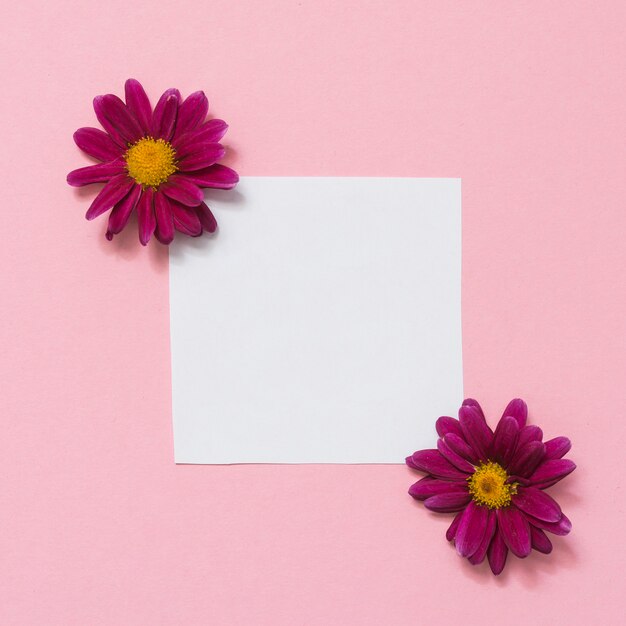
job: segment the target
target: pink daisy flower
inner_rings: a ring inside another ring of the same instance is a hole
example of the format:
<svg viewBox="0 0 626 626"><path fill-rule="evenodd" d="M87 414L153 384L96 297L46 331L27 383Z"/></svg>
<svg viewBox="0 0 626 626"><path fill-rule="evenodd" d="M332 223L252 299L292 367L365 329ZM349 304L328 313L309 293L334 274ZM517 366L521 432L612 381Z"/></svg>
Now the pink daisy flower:
<svg viewBox="0 0 626 626"><path fill-rule="evenodd" d="M567 437L559 437L543 442L543 433L539 427L526 425L528 407L522 399L514 399L508 404L494 432L488 427L481 406L474 399L466 399L459 411L459 419L440 417L435 424L438 435L437 449L417 451L406 459L407 466L428 474L410 487L409 494L433 511L456 514L446 534L447 539L454 542L458 554L476 565L487 557L493 574L500 574L504 568L509 550L518 558L525 558L533 549L546 554L551 553L552 545L545 531L558 535L567 535L571 529L571 522L563 513L557 502L544 491L572 472L576 467L573 462L562 458L572 447Z"/></svg>
<svg viewBox="0 0 626 626"><path fill-rule="evenodd" d="M145 246L153 234L163 245L173 241L175 230L193 237L199 236L205 230L211 233L216 230L217 222L204 200L202 188L232 189L238 181L238 174L233 170L216 162L224 156L225 150L219 142L229 126L218 118L206 121L209 103L203 92L194 92L183 101L177 89L166 89L153 110L146 94L138 80L130 79L125 82L125 102L113 94L95 97L94 102L96 117L106 132L95 128L80 128L73 134L77 146L100 163L72 171L67 177L68 184L78 187L94 183L105 183L86 213L86 219L91 220L110 210L106 237L110 240L124 229L132 212L136 209L140 243Z"/></svg>

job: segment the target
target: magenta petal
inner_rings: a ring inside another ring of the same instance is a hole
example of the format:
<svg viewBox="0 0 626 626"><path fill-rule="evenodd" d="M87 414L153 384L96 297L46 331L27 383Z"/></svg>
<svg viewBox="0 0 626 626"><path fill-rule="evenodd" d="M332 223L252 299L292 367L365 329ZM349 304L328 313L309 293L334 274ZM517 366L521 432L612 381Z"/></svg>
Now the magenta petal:
<svg viewBox="0 0 626 626"><path fill-rule="evenodd" d="M239 175L235 171L228 167L220 164L214 164L214 165L195 171L185 173L186 178L200 187L206 188L231 189L236 185L239 180Z"/></svg>
<svg viewBox="0 0 626 626"><path fill-rule="evenodd" d="M203 122L207 116L209 105L208 101L205 95L202 91L198 91L189 95L180 105L176 129L176 135L181 135L189 131L193 130Z"/></svg>
<svg viewBox="0 0 626 626"><path fill-rule="evenodd" d="M533 425L529 425L522 428L519 433L517 446L518 450L524 447L532 441L542 441L543 433L541 429L537 426Z"/></svg>
<svg viewBox="0 0 626 626"><path fill-rule="evenodd" d="M416 469L427 473L437 477L455 480L465 480L468 475L460 471L452 465L442 456L438 450L428 449L415 452L412 456L412 460Z"/></svg>
<svg viewBox="0 0 626 626"><path fill-rule="evenodd" d="M552 544L550 540L544 532L540 529L530 524L531 542L532 548L542 553L547 554L551 553L552 549Z"/></svg>
<svg viewBox="0 0 626 626"><path fill-rule="evenodd" d="M462 406L467 406L474 407L479 414L482 418L482 419L486 421L484 413L481 406L478 402L478 401L472 398L467 398L462 402Z"/></svg>
<svg viewBox="0 0 626 626"><path fill-rule="evenodd" d="M545 447L543 443L539 441L532 441L525 446L517 451L512 461L507 470L510 475L514 475L522 477L528 477L534 472L541 462L545 454Z"/></svg>
<svg viewBox="0 0 626 626"><path fill-rule="evenodd" d="M469 558L470 563L474 565L480 564L484 560L491 542L497 526L496 519L496 514L494 510L490 510L483 539L477 550Z"/></svg>
<svg viewBox="0 0 626 626"><path fill-rule="evenodd" d="M451 449L444 439L439 439L437 443L437 448L439 451L450 463L463 472L470 474L475 471L475 467L467 460Z"/></svg>
<svg viewBox="0 0 626 626"><path fill-rule="evenodd" d="M520 429L525 426L528 412L526 403L521 399L517 398L510 401L503 413L502 417L509 416L515 418L518 423Z"/></svg>
<svg viewBox="0 0 626 626"><path fill-rule="evenodd" d="M447 416L442 416L437 419L435 424L436 430L439 436L443 438L445 436L450 433L453 433L458 436L464 439L464 435L459 422L457 419Z"/></svg>
<svg viewBox="0 0 626 626"><path fill-rule="evenodd" d="M533 472L529 478L529 483L541 489L544 489L554 484L572 472L577 467L573 461L566 459L555 459L553 460L548 460L543 463Z"/></svg>
<svg viewBox="0 0 626 626"><path fill-rule="evenodd" d="M514 506L497 509L498 523L498 527L507 546L513 554L520 558L524 558L530 554L531 550L530 530L528 521L521 511Z"/></svg>
<svg viewBox="0 0 626 626"><path fill-rule="evenodd" d="M512 496L513 503L522 511L534 517L547 522L558 522L561 518L562 512L557 502L546 493L534 487L518 487L518 493Z"/></svg>
<svg viewBox="0 0 626 626"><path fill-rule="evenodd" d="M155 234L161 243L168 245L174 239L174 226L171 206L169 201L163 193L157 192L154 195L154 204L157 226L155 230Z"/></svg>
<svg viewBox="0 0 626 626"><path fill-rule="evenodd" d="M505 416L500 419L495 431L493 443L493 454L496 461L506 466L512 458L516 448L519 429L519 425L516 419L511 416Z"/></svg>
<svg viewBox="0 0 626 626"><path fill-rule="evenodd" d="M417 466L414 463L412 459L412 456L408 456L405 458L405 462L407 466L408 466L412 469L418 470Z"/></svg>
<svg viewBox="0 0 626 626"><path fill-rule="evenodd" d="M192 237L196 237L202 234L202 226L199 218L194 208L187 207L173 200L170 202L172 209L172 213L175 229L182 233Z"/></svg>
<svg viewBox="0 0 626 626"><path fill-rule="evenodd" d="M186 177L177 175L172 175L167 182L160 186L160 190L169 197L187 206L197 206L202 202L204 197L203 193L199 187L193 183L189 181Z"/></svg>
<svg viewBox="0 0 626 626"><path fill-rule="evenodd" d="M218 143L202 143L190 146L189 151L183 155L179 155L180 159L178 166L181 172L191 172L204 169L215 164L220 159L224 156L225 151L222 145Z"/></svg>
<svg viewBox="0 0 626 626"><path fill-rule="evenodd" d="M85 219L92 220L113 207L128 193L131 187L136 183L125 174L121 174L114 177L104 186L96 197L87 211Z"/></svg>
<svg viewBox="0 0 626 626"><path fill-rule="evenodd" d="M566 437L560 436L547 441L544 444L546 449L545 460L560 459L571 449L571 441Z"/></svg>
<svg viewBox="0 0 626 626"><path fill-rule="evenodd" d="M143 193L137 205L138 225L138 232L140 244L146 246L156 228L156 220L154 208L154 192L152 188L147 188Z"/></svg>
<svg viewBox="0 0 626 626"><path fill-rule="evenodd" d="M128 109L138 122L142 130L144 135L150 135L151 129L152 109L147 95L141 84L136 79L128 79L125 84L125 96L126 104Z"/></svg>
<svg viewBox="0 0 626 626"><path fill-rule="evenodd" d="M487 521L489 514L489 509L484 506L477 505L474 501L470 501L465 510L460 520L455 539L456 550L460 556L468 557L474 554L479 547L485 534Z"/></svg>
<svg viewBox="0 0 626 626"><path fill-rule="evenodd" d="M123 153L123 149L113 141L107 133L99 129L93 128L85 127L79 129L74 133L73 138L77 146L87 154L101 161L111 161L120 157Z"/></svg>
<svg viewBox="0 0 626 626"><path fill-rule="evenodd" d="M75 187L79 187L94 183L109 181L114 176L124 173L125 169L125 163L121 158L113 161L80 168L71 172L67 176L67 180L68 184Z"/></svg>
<svg viewBox="0 0 626 626"><path fill-rule="evenodd" d="M443 437L443 439L450 449L460 456L469 461L475 466L478 461L478 456L462 437L452 432L450 432Z"/></svg>
<svg viewBox="0 0 626 626"><path fill-rule="evenodd" d="M97 117L102 126L112 137L118 144L122 139L123 145L135 143L143 136L143 132L138 122L130 112L122 100L113 94L108 94L103 96L99 96L94 99L94 108Z"/></svg>
<svg viewBox="0 0 626 626"><path fill-rule="evenodd" d="M452 522L446 532L446 539L449 541L453 541L456 535L457 529L464 511L460 511L454 518Z"/></svg>
<svg viewBox="0 0 626 626"><path fill-rule="evenodd" d="M126 225L130 216L138 201L141 195L142 189L140 185L134 185L129 194L123 199L115 205L109 216L108 227L105 236L110 242L114 235L122 231Z"/></svg>
<svg viewBox="0 0 626 626"><path fill-rule="evenodd" d="M424 506L430 510L443 513L461 511L470 501L472 496L468 493L458 492L452 492L450 493L445 493L433 496L424 501Z"/></svg>
<svg viewBox="0 0 626 626"><path fill-rule="evenodd" d="M210 233L214 233L217 228L217 223L216 219L211 211L207 205L203 201L201 204L194 208L202 225L203 229Z"/></svg>
<svg viewBox="0 0 626 626"><path fill-rule="evenodd" d="M463 493L468 494L468 490L467 483L463 482L454 482L442 480L427 476L414 483L409 489L408 493L414 498L418 500L424 500L433 496L448 493Z"/></svg>
<svg viewBox="0 0 626 626"><path fill-rule="evenodd" d="M558 522L552 523L548 522L526 515L526 518L531 526L534 526L559 536L565 536L571 531L572 525L570 520L563 514L561 518Z"/></svg>
<svg viewBox="0 0 626 626"><path fill-rule="evenodd" d="M489 457L492 445L493 434L483 418L475 407L466 405L461 407L459 411L459 420L466 440L477 454L480 460L487 461Z"/></svg>
<svg viewBox="0 0 626 626"><path fill-rule="evenodd" d="M488 558L490 567L494 575L499 575L504 569L507 557L508 551L501 532L496 528L493 539L488 549Z"/></svg>
<svg viewBox="0 0 626 626"><path fill-rule="evenodd" d="M152 135L156 138L162 138L169 141L173 132L174 127L179 104L181 99L178 89L168 89L162 95L155 107L152 119Z"/></svg>

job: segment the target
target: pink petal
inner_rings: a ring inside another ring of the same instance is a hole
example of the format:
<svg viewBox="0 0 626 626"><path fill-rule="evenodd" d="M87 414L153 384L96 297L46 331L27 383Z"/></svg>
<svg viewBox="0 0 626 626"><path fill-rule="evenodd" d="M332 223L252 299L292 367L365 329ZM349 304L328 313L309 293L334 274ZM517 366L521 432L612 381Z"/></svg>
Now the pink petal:
<svg viewBox="0 0 626 626"><path fill-rule="evenodd" d="M489 547L492 541L493 536L496 530L496 514L494 510L490 510L483 539L475 553L469 557L469 561L474 565L480 564L485 558Z"/></svg>
<svg viewBox="0 0 626 626"><path fill-rule="evenodd" d="M493 539L488 549L488 558L490 567L494 575L499 575L503 570L505 566L508 552L508 548L507 548L501 533L496 527Z"/></svg>
<svg viewBox="0 0 626 626"><path fill-rule="evenodd" d="M556 483L569 474L577 467L573 461L566 459L554 459L543 462L532 474L529 478L529 483L541 489L544 489Z"/></svg>
<svg viewBox="0 0 626 626"><path fill-rule="evenodd" d="M495 431L493 443L493 454L496 461L505 465L508 465L516 449L519 427L518 421L513 416L503 416L500 420Z"/></svg>
<svg viewBox="0 0 626 626"><path fill-rule="evenodd" d="M73 138L76 144L82 151L95 158L102 161L111 161L116 159L122 155L123 149L113 141L107 133L99 129L87 127L78 129L74 134Z"/></svg>
<svg viewBox="0 0 626 626"><path fill-rule="evenodd" d="M525 426L528 412L526 403L521 399L517 398L510 401L503 413L502 417L509 416L515 418L518 423L520 430Z"/></svg>
<svg viewBox="0 0 626 626"><path fill-rule="evenodd" d="M562 512L557 502L546 493L534 487L518 487L518 493L512 496L513 503L522 511L534 517L547 522L558 522L562 516Z"/></svg>
<svg viewBox="0 0 626 626"><path fill-rule="evenodd" d="M206 118L208 112L209 104L204 92L198 91L189 95L182 103L179 108L178 119L176 129L176 134L181 135L189 131L196 129Z"/></svg>
<svg viewBox="0 0 626 626"><path fill-rule="evenodd" d="M90 206L86 213L86 219L92 220L113 207L127 194L135 183L125 174L121 174L114 177L103 187Z"/></svg>
<svg viewBox="0 0 626 626"><path fill-rule="evenodd" d="M468 557L475 553L482 541L486 530L487 521L489 516L489 509L484 506L477 505L474 501L470 501L462 515L456 532L455 543L456 549L459 555L464 557Z"/></svg>
<svg viewBox="0 0 626 626"><path fill-rule="evenodd" d="M172 209L172 213L175 229L191 237L196 237L202 234L202 226L199 218L194 209L185 206L173 200L170 202Z"/></svg>
<svg viewBox="0 0 626 626"><path fill-rule="evenodd" d="M437 448L442 455L453 465L461 471L470 474L475 471L475 467L467 460L458 454L452 449L449 446L444 439L439 439L437 443Z"/></svg>
<svg viewBox="0 0 626 626"><path fill-rule="evenodd" d="M178 165L181 172L191 172L203 169L213 165L224 156L225 151L222 145L217 143L203 143L190 146L189 151L183 154L179 154L180 159Z"/></svg>
<svg viewBox="0 0 626 626"><path fill-rule="evenodd" d="M559 536L565 536L571 531L572 525L570 520L563 514L561 518L558 522L552 523L537 519L527 515L525 515L530 525L547 531Z"/></svg>
<svg viewBox="0 0 626 626"><path fill-rule="evenodd" d="M103 96L97 96L94 100L94 108L97 117L102 126L112 137L118 143L122 142L121 146L134 143L143 136L143 132L138 122L130 112L122 100L113 94L108 94Z"/></svg>
<svg viewBox="0 0 626 626"><path fill-rule="evenodd" d="M507 546L513 554L521 558L525 558L531 551L531 544L529 523L521 511L514 506L509 506L497 510L498 522L498 527Z"/></svg>
<svg viewBox="0 0 626 626"><path fill-rule="evenodd" d="M478 410L472 406L465 405L460 408L459 413L459 420L466 440L477 454L479 459L485 461L489 459L493 438L493 434Z"/></svg>
<svg viewBox="0 0 626 626"><path fill-rule="evenodd" d="M152 135L156 138L162 138L169 142L173 133L179 104L181 99L178 89L168 89L163 94L157 103L152 118Z"/></svg>
<svg viewBox="0 0 626 626"><path fill-rule="evenodd" d="M452 522L446 532L446 539L449 541L454 541L459 524L464 511L461 511L455 516Z"/></svg>
<svg viewBox="0 0 626 626"><path fill-rule="evenodd" d="M438 450L427 449L415 452L412 456L412 460L416 469L427 473L437 477L455 480L466 480L467 474L463 473L452 465L442 456Z"/></svg>
<svg viewBox="0 0 626 626"><path fill-rule="evenodd" d="M129 194L123 199L115 205L109 216L108 227L105 236L110 242L114 235L122 231L126 225L130 216L138 201L141 195L142 189L140 185L134 185Z"/></svg>
<svg viewBox="0 0 626 626"><path fill-rule="evenodd" d="M545 446L546 450L545 457L546 460L559 459L563 457L571 448L571 441L566 437L561 436L552 439L545 442Z"/></svg>
<svg viewBox="0 0 626 626"><path fill-rule="evenodd" d="M212 233L216 232L217 226L217 222L214 216L208 206L203 202L196 207L194 207L201 222L202 226L207 232Z"/></svg>
<svg viewBox="0 0 626 626"><path fill-rule="evenodd" d="M154 208L154 192L152 188L147 188L143 193L137 205L138 221L138 231L140 244L146 246L156 228L156 220Z"/></svg>
<svg viewBox="0 0 626 626"><path fill-rule="evenodd" d="M114 176L125 173L125 163L121 158L113 161L80 168L71 172L67 176L67 180L68 184L75 187L79 187L94 183L107 182Z"/></svg>
<svg viewBox="0 0 626 626"><path fill-rule="evenodd" d="M450 493L445 493L432 496L424 501L424 506L430 510L443 513L450 512L455 512L465 508L471 499L470 493L456 492L452 492Z"/></svg>
<svg viewBox="0 0 626 626"><path fill-rule="evenodd" d="M530 526L531 536L531 542L532 548L542 553L547 554L551 553L553 547L551 541L543 531L544 530L539 529L532 525Z"/></svg>
<svg viewBox="0 0 626 626"><path fill-rule="evenodd" d="M186 178L200 187L207 188L232 189L238 183L239 179L238 173L226 166L219 164L214 165L195 171L185 173Z"/></svg>
<svg viewBox="0 0 626 626"><path fill-rule="evenodd" d="M184 176L176 175L172 175L167 182L161 185L159 189L169 197L187 206L197 206L203 201L204 195L197 185L190 181Z"/></svg>
<svg viewBox="0 0 626 626"><path fill-rule="evenodd" d="M125 84L125 96L126 104L128 109L138 122L142 130L144 135L150 135L151 129L152 109L147 95L141 84L136 79L128 79Z"/></svg>
<svg viewBox="0 0 626 626"><path fill-rule="evenodd" d="M168 245L174 238L174 226L171 206L169 201L163 193L157 192L154 195L154 204L157 226L155 230L155 235L161 243Z"/></svg>
<svg viewBox="0 0 626 626"><path fill-rule="evenodd" d="M545 454L545 447L543 443L539 441L532 441L522 448L519 448L507 470L509 474L524 477L530 476L540 464Z"/></svg>

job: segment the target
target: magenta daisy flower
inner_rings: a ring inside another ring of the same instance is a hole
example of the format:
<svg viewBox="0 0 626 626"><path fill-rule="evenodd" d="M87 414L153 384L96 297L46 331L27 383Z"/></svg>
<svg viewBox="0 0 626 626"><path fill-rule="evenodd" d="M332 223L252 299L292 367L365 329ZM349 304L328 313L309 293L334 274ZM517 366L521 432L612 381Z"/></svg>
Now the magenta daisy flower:
<svg viewBox="0 0 626 626"><path fill-rule="evenodd" d="M552 551L552 544L545 531L558 535L567 535L571 529L571 522L563 513L557 502L544 491L572 472L576 467L573 462L562 458L572 447L568 437L559 437L543 442L543 433L539 427L526 425L528 407L522 399L514 399L508 404L494 432L488 427L481 406L474 399L466 399L459 411L459 419L440 417L435 424L438 435L437 449L417 451L406 459L407 466L428 474L409 488L409 494L433 511L456 514L446 534L447 539L454 542L457 552L476 566L487 557L493 574L503 571L509 550L520 559L528 556L533 549L546 554Z"/></svg>
<svg viewBox="0 0 626 626"><path fill-rule="evenodd" d="M177 89L166 89L153 110L145 92L139 81L128 79L125 85L125 102L113 94L95 97L94 102L96 117L106 132L95 128L81 128L75 132L74 139L78 147L100 163L72 171L67 177L67 183L77 187L95 183L105 183L86 213L86 219L91 220L111 209L106 236L110 240L124 229L132 212L136 209L140 243L146 245L153 233L162 244L168 244L173 240L175 230L193 237L199 236L205 230L211 233L216 230L217 222L204 200L202 188L232 189L238 181L237 172L216 162L226 153L220 142L228 127L224 121L217 119L206 120L209 102L203 92L194 92L183 101Z"/></svg>

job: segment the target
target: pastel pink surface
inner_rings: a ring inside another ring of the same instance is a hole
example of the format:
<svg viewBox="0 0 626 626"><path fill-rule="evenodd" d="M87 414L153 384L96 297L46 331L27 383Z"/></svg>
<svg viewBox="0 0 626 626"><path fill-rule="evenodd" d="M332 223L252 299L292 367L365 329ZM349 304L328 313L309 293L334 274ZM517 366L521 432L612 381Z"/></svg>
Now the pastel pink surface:
<svg viewBox="0 0 626 626"><path fill-rule="evenodd" d="M620 474L626 442L624 332L624 135L624 2L338 2L334 0L246 2L87 2L27 0L2 6L2 151L4 235L0 250L2 306L0 329L3 433L0 442L0 576L2 624L252 624L256 626L433 623L619 624L623 615L624 511ZM461 560L443 538L449 518L429 513L405 494L414 477L404 466L174 466L172 445L169 367L167 251L155 245L140 249L134 227L110 244L104 238L106 219L88 223L82 218L94 190L76 191L64 185L66 172L87 162L70 141L76 127L96 124L90 102L95 94L121 91L126 77L140 78L154 101L165 87L207 91L214 113L230 122L228 162L245 175L460 176L463 180L463 326L466 393L482 400L493 421L511 396L522 395L547 436L570 435L578 471L552 491L575 524L571 536L556 539L553 555L511 561L500 579Z"/></svg>

